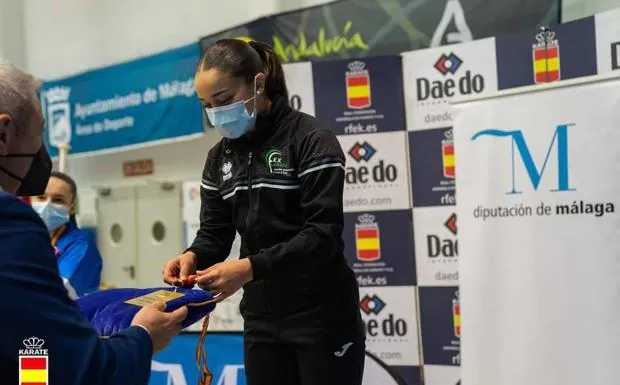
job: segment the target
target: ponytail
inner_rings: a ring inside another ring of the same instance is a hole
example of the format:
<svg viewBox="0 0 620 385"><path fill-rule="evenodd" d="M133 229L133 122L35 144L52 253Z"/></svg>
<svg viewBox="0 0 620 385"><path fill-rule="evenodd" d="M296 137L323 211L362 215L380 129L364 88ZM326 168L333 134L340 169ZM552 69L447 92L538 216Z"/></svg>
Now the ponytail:
<svg viewBox="0 0 620 385"><path fill-rule="evenodd" d="M282 97L287 105L289 104L289 98L282 63L279 57L271 47L264 43L256 41L251 41L249 44L254 48L259 55L263 64L263 71L266 77L265 86L267 96L272 102L277 96Z"/></svg>
<svg viewBox="0 0 620 385"><path fill-rule="evenodd" d="M289 99L281 60L271 47L264 43L256 41L247 42L237 39L222 39L215 42L206 49L199 62L198 70L202 71L214 68L229 74L233 77L242 78L249 84L254 81L255 75L261 72L265 73L265 92L268 99L273 102L277 97L281 97L288 106Z"/></svg>

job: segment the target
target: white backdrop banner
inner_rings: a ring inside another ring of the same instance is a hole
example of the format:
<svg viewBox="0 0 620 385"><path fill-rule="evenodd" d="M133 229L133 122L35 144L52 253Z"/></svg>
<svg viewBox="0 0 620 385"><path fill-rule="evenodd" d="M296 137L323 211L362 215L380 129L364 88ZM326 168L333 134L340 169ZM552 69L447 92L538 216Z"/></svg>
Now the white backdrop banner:
<svg viewBox="0 0 620 385"><path fill-rule="evenodd" d="M404 90L408 131L414 131L449 127L453 124L452 110L449 103L453 98L468 96L489 94L497 91L496 43L494 38L487 38L464 44L457 44L428 49L411 51L402 54Z"/></svg>
<svg viewBox="0 0 620 385"><path fill-rule="evenodd" d="M313 77L312 64L309 62L303 62L299 63L284 64L283 69L286 83L289 93L289 102L292 108L315 117L315 101L313 83Z"/></svg>
<svg viewBox="0 0 620 385"><path fill-rule="evenodd" d="M217 305L210 317L209 328L210 331L243 331L243 321L239 309L239 304L241 300L243 289L238 292ZM183 183L183 214L185 229L185 247L189 247L193 241L200 226L200 181L189 181ZM237 234L228 259L235 259L239 258L240 240L239 234ZM188 328L188 330L199 331L203 322L198 322Z"/></svg>
<svg viewBox="0 0 620 385"><path fill-rule="evenodd" d="M617 329L620 310L620 223L617 211L620 187L620 79L608 76L564 82L557 86L531 88L498 94L494 97L455 104L455 142L458 173L457 184L457 209L460 250L459 256L460 294L462 310L462 385L601 385L620 384L620 334Z"/></svg>

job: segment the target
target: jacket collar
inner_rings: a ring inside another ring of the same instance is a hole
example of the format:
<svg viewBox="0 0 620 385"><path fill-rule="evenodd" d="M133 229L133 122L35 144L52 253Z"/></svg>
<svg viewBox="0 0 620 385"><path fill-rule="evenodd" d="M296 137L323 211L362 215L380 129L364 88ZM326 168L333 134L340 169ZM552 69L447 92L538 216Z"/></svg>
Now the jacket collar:
<svg viewBox="0 0 620 385"><path fill-rule="evenodd" d="M291 109L287 104L285 99L277 95L272 102L270 110L267 112L258 114L255 125L253 130L240 138L230 141L233 146L238 145L243 148L251 148L262 144L270 137L275 134Z"/></svg>

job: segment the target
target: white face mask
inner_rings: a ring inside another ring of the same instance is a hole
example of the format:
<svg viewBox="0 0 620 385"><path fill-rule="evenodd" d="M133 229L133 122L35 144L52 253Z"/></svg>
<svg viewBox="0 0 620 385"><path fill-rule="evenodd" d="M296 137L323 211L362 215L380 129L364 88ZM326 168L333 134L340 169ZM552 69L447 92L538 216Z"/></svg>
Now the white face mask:
<svg viewBox="0 0 620 385"><path fill-rule="evenodd" d="M31 204L34 210L41 218L50 232L54 231L61 226L69 222L70 218L70 211L68 207L64 205L56 204L48 202L35 202Z"/></svg>

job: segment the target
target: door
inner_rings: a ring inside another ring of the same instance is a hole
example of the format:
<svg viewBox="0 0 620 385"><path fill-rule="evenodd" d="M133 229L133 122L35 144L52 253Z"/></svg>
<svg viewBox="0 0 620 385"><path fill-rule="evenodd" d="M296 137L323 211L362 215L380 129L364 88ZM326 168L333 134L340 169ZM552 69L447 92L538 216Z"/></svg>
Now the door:
<svg viewBox="0 0 620 385"><path fill-rule="evenodd" d="M163 266L169 259L178 255L183 251L183 225L181 203L181 185L176 183L153 183L146 186L136 187L137 236L138 242L137 257L138 261L136 270L138 287L156 287L164 285L161 272Z"/></svg>
<svg viewBox="0 0 620 385"><path fill-rule="evenodd" d="M103 189L98 192L97 201L97 211L99 222L97 234L97 244L103 259L102 281L106 284L118 287L136 287L136 236L135 193L134 188L115 188L113 189Z"/></svg>

